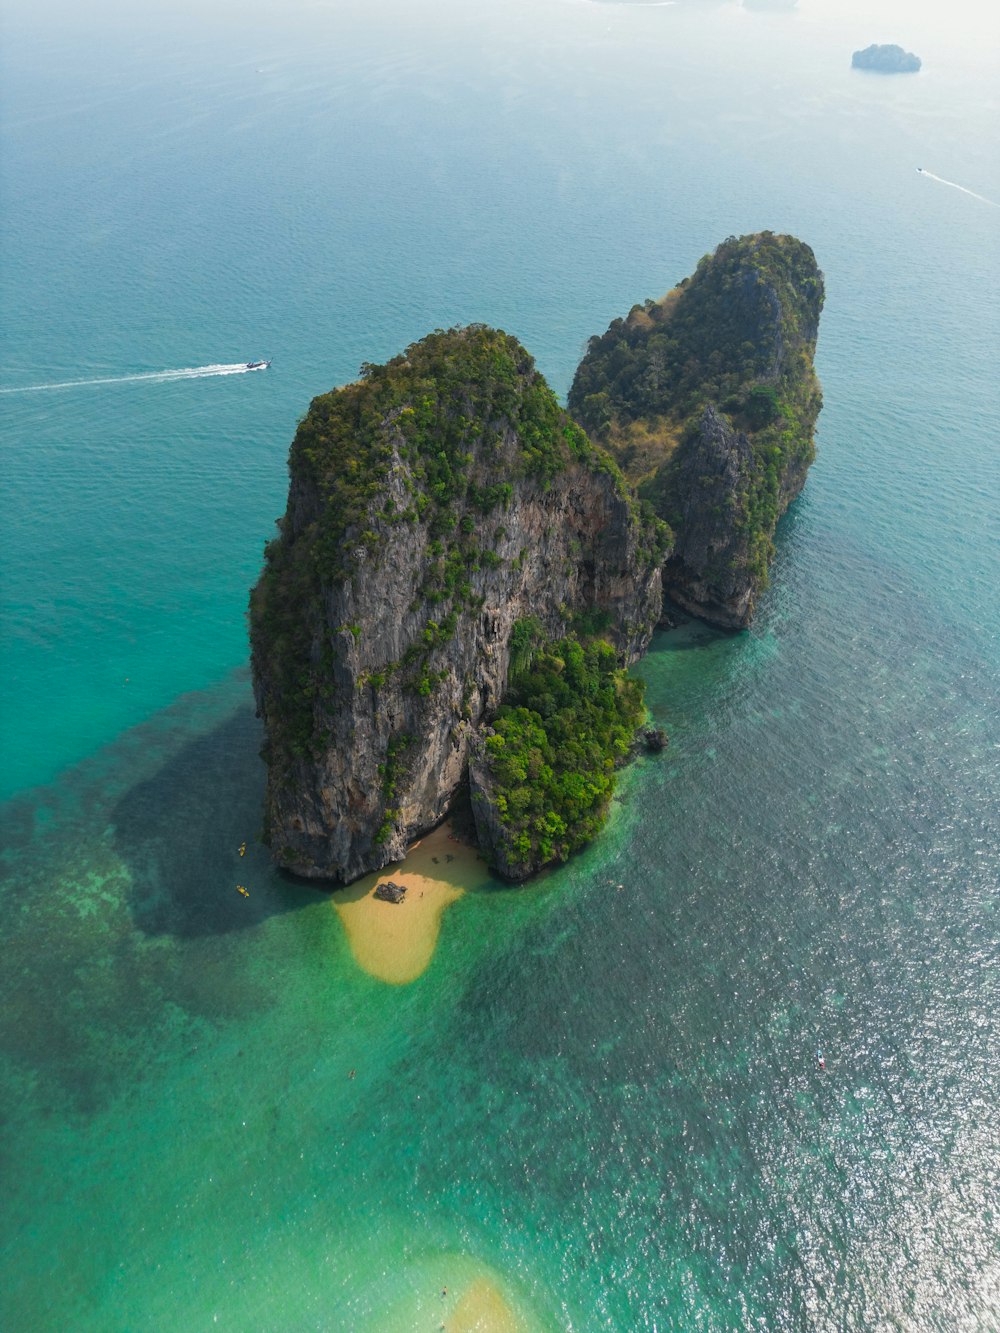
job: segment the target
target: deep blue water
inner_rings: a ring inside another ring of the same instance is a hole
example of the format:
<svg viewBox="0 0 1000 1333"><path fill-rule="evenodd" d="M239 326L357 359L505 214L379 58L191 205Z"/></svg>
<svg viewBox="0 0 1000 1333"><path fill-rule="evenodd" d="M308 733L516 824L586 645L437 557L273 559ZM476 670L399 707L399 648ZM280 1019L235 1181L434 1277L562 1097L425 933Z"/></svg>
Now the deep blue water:
<svg viewBox="0 0 1000 1333"><path fill-rule="evenodd" d="M487 1271L531 1329L1000 1329L998 1074L1000 1038L1000 454L997 450L1000 234L996 17L981 6L849 5L803 0L794 13L751 13L729 4L451 3L47 9L9 5L3 59L0 243L3 463L0 605L3 983L4 1328L437 1328L440 1290ZM327 897L274 875L254 838L263 786L246 667L245 599L285 496L287 444L311 397L434 328L479 319L516 332L563 394L589 334L686 274L720 238L764 227L795 232L814 247L828 285L817 360L826 398L809 485L782 525L772 587L751 633L727 638L694 625L658 638L641 669L671 749L627 773L611 828L584 856L524 891L469 894L448 910L432 968L411 987L387 987L357 969ZM886 79L849 70L851 50L886 39L924 57L919 77ZM268 356L267 374L125 379ZM247 904L231 892L237 873L254 886Z"/></svg>

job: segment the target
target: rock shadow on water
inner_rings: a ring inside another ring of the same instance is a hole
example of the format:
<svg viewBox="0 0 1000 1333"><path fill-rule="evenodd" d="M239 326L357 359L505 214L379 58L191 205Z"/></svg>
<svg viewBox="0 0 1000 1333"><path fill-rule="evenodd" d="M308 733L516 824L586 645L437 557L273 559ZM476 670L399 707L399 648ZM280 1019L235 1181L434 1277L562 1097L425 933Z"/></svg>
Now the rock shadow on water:
<svg viewBox="0 0 1000 1333"><path fill-rule="evenodd" d="M189 939L250 929L273 916L302 908L314 900L319 889L276 872L259 838L265 773L258 754L263 734L251 708L245 707L207 733L190 741L153 776L133 787L116 803L111 815L116 849L131 872L129 906L135 925L143 934Z"/></svg>

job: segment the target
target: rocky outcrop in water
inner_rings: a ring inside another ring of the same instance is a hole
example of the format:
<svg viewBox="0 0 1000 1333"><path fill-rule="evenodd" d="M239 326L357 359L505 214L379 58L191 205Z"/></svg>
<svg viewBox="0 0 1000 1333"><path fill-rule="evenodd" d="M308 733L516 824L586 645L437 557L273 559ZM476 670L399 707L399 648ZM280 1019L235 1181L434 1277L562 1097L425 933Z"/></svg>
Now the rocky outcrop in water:
<svg viewBox="0 0 1000 1333"><path fill-rule="evenodd" d="M463 780L474 736L504 700L514 624L527 619L554 640L582 617L596 618L622 664L642 655L659 615L665 528L630 493L616 467L561 410L524 348L505 333L476 327L433 334L384 366L365 366L361 381L315 399L292 444L288 507L251 600L252 665L258 709L265 722L268 771L265 832L277 862L301 875L347 881L402 858L410 841L442 820Z"/></svg>
<svg viewBox="0 0 1000 1333"><path fill-rule="evenodd" d="M804 483L814 452L813 433L822 398L813 363L824 284L811 249L795 238L764 233L727 240L666 298L634 307L625 319L616 319L604 335L592 339L570 390L569 405L575 416L620 462L627 476L672 528L676 539L664 569L664 591L681 607L721 627L740 630L751 622L761 590L766 586L777 521Z"/></svg>
<svg viewBox="0 0 1000 1333"><path fill-rule="evenodd" d="M920 70L922 63L919 57L896 44L872 44L867 48L853 52L851 67L884 73L899 73L916 72Z"/></svg>

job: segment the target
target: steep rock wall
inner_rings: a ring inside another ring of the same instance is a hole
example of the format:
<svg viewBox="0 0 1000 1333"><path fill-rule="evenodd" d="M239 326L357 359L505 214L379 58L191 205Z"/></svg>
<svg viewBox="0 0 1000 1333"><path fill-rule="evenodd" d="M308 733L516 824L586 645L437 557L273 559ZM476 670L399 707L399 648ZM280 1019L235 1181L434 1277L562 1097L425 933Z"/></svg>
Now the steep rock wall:
<svg viewBox="0 0 1000 1333"><path fill-rule="evenodd" d="M751 624L761 588L766 585L769 562L773 554L773 523L762 523L756 511L766 504L774 514L774 523L804 486L809 464L806 456L788 456L780 468L754 445L750 434L737 428L730 418L709 404L688 430L671 459L640 491L671 516L676 537L663 569L664 584L673 603L722 628L740 630Z"/></svg>

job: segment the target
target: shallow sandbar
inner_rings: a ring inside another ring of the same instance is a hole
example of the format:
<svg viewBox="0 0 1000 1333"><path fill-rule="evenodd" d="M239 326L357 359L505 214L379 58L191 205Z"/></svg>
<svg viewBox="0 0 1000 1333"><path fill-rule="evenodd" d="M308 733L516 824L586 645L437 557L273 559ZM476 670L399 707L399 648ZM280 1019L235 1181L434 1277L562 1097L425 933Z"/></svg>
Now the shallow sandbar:
<svg viewBox="0 0 1000 1333"><path fill-rule="evenodd" d="M372 874L335 893L333 903L345 929L354 959L365 972L387 983L400 985L412 982L426 970L433 956L444 910L465 892L485 884L490 876L476 849L456 839L446 823L412 846L405 860L376 874ZM407 888L405 900L398 904L380 901L372 896L378 883L390 879Z"/></svg>

